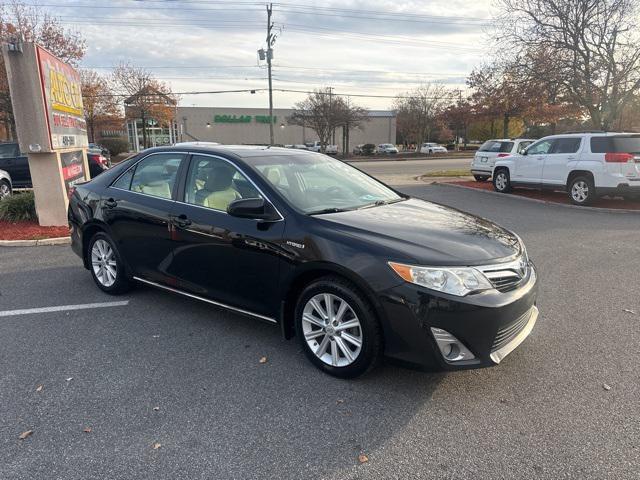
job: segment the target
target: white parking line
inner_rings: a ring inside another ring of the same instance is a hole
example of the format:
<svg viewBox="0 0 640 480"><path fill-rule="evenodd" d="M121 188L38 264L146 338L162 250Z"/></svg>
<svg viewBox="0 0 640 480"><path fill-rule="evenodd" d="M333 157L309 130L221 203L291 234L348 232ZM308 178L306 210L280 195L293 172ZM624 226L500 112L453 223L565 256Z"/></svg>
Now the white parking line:
<svg viewBox="0 0 640 480"><path fill-rule="evenodd" d="M98 303L67 305L57 306L26 309L11 310L5 311L0 311L0 317L12 316L29 314L57 312L90 309L112 307L124 306L128 305L129 301L124 301L108 302Z"/></svg>

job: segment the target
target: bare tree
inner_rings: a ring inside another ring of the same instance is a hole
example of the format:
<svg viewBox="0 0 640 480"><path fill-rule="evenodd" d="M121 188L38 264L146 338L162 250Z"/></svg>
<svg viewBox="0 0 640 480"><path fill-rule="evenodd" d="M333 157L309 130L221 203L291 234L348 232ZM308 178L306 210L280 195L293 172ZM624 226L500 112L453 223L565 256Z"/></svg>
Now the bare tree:
<svg viewBox="0 0 640 480"><path fill-rule="evenodd" d="M38 7L24 4L17 1L10 2L0 2L0 42L4 43L12 39L17 38L27 42L36 42L64 61L75 66L83 56L86 49L85 42L77 31L65 29L56 18L42 12ZM4 125L7 139L15 139L15 127L7 77L3 58L0 55L0 120Z"/></svg>
<svg viewBox="0 0 640 480"><path fill-rule="evenodd" d="M609 129L620 115L622 109L640 90L640 35L638 31L639 0L495 0L501 13L496 24L500 26L497 35L503 51L509 51L521 61L521 72L533 79L554 78L568 99L585 109L588 113L595 128ZM545 52L543 62L532 60L541 58L540 52Z"/></svg>
<svg viewBox="0 0 640 480"><path fill-rule="evenodd" d="M431 135L438 127L440 116L451 100L451 94L443 85L427 83L411 91L397 97L394 102L394 106L397 116L397 128L405 142L412 142L419 144L431 139Z"/></svg>
<svg viewBox="0 0 640 480"><path fill-rule="evenodd" d="M312 93L304 100L296 104L292 113L287 119L287 122L292 125L298 125L312 128L318 136L321 146L321 151L324 152L328 144L335 129L341 125L341 111L343 103L341 99L332 93L329 88L316 90Z"/></svg>
<svg viewBox="0 0 640 480"><path fill-rule="evenodd" d="M363 108L356 105L352 104L349 98L344 99L340 97L338 100L338 124L342 127L343 139L343 152L345 155L349 153L350 133L351 129L357 128L361 128L364 122L369 121L368 111Z"/></svg>
<svg viewBox="0 0 640 480"><path fill-rule="evenodd" d="M150 72L143 68L136 67L128 63L122 63L113 70L112 81L114 88L120 91L125 97L124 104L126 117L136 120L140 119L142 124L143 148L148 148L147 133L148 122L152 120L161 125L170 125L174 115L174 111L177 100L167 85L155 79Z"/></svg>

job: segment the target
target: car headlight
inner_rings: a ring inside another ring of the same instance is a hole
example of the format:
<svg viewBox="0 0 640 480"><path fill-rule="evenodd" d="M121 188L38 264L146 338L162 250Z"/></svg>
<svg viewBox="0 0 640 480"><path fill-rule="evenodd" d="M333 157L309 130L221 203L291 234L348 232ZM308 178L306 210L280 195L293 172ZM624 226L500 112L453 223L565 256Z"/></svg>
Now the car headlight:
<svg viewBox="0 0 640 480"><path fill-rule="evenodd" d="M430 289L457 296L464 296L470 293L493 289L494 287L486 276L480 271L471 267L426 267L409 265L392 262L388 262L389 266L404 280L424 287Z"/></svg>

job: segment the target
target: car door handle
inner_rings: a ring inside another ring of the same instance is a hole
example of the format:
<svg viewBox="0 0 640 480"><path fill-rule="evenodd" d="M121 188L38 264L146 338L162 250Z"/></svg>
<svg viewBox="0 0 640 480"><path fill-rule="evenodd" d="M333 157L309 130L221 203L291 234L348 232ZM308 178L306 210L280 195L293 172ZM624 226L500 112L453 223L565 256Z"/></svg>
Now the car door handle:
<svg viewBox="0 0 640 480"><path fill-rule="evenodd" d="M574 156L570 156L566 158L569 160L575 160L576 157Z"/></svg>
<svg viewBox="0 0 640 480"><path fill-rule="evenodd" d="M117 201L112 198L108 198L104 203L106 207L111 209L117 206Z"/></svg>
<svg viewBox="0 0 640 480"><path fill-rule="evenodd" d="M192 222L186 215L182 214L174 218L173 221L174 225L175 225L180 228L185 228L191 225L193 223Z"/></svg>

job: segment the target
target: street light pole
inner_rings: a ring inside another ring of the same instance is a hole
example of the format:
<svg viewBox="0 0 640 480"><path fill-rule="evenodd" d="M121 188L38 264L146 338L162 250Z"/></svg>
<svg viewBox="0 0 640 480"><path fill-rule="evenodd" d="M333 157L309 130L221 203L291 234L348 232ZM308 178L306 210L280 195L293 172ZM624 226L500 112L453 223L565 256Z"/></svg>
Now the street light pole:
<svg viewBox="0 0 640 480"><path fill-rule="evenodd" d="M267 4L267 18L268 22L267 29L267 36L266 40L267 44L267 56L266 56L268 68L268 77L269 99L269 118L270 140L270 146L273 146L274 142L273 113L272 81L272 61L273 53L272 46L275 41L275 37L272 37L272 29L273 25L271 21L272 11L272 4Z"/></svg>

